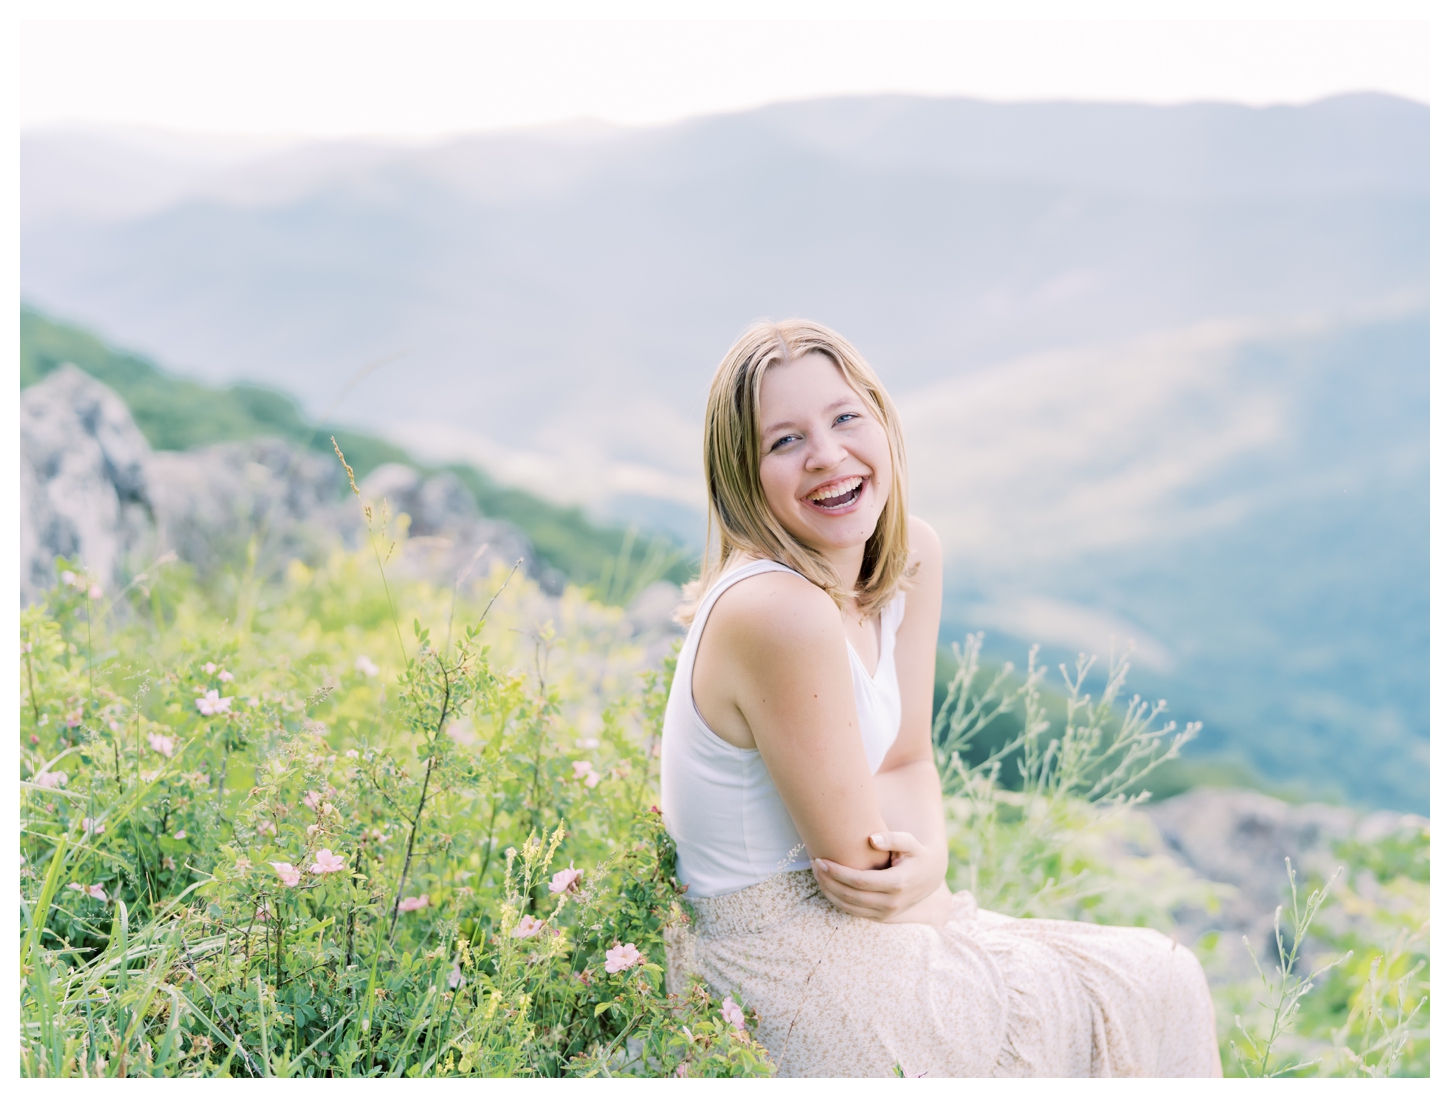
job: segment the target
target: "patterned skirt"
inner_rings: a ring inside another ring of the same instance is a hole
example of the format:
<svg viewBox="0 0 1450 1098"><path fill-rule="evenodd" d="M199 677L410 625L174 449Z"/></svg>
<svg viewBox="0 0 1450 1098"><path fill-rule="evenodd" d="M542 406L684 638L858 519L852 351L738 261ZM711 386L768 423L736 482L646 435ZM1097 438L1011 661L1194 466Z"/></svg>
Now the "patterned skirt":
<svg viewBox="0 0 1450 1098"><path fill-rule="evenodd" d="M720 897L693 900L694 924L667 931L668 988L681 991L691 973L700 975L717 995L733 992L760 1017L757 1034L785 1077L978 1076L1217 1076L1221 1074L1212 1005L1203 971L1193 953L1157 931L1045 919L1018 919L979 910L970 892L957 892L945 926L878 922L842 913L821 894L810 871L794 871Z"/></svg>

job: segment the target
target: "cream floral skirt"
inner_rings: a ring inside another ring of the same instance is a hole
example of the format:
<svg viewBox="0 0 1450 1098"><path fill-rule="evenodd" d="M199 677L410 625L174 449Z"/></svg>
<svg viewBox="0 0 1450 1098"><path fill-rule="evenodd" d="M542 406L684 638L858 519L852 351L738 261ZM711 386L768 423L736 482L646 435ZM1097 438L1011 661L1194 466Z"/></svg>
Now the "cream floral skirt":
<svg viewBox="0 0 1450 1098"><path fill-rule="evenodd" d="M785 1077L924 1075L930 1077L1023 1076L1217 1076L1221 1074L1212 1007L1203 971L1191 951L1156 931L1054 920L1018 919L979 910L970 892L957 892L945 926L875 922L840 912L821 894L810 871L798 870L721 897L693 900L694 924L667 932L668 988L678 991L695 972L718 994L733 992L760 1016L757 1034Z"/></svg>

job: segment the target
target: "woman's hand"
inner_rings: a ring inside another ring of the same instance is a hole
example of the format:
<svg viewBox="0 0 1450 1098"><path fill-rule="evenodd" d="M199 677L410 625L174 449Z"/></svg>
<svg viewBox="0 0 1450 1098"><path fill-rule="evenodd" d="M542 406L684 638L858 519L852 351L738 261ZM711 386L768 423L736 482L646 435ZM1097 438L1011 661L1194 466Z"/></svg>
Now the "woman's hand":
<svg viewBox="0 0 1450 1098"><path fill-rule="evenodd" d="M822 891L836 906L850 914L885 922L919 922L941 925L945 920L951 897L940 866L912 833L888 831L872 835L869 840L872 847L891 854L890 866L877 870L858 870L823 859L813 859L814 875Z"/></svg>

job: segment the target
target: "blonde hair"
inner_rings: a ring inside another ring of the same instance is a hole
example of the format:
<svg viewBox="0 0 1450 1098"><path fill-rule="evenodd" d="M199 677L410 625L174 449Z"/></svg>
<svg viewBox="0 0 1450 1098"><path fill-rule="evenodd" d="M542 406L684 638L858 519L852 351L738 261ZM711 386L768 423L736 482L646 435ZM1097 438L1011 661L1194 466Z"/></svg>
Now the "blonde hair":
<svg viewBox="0 0 1450 1098"><path fill-rule="evenodd" d="M770 559L790 567L827 592L841 608L850 594L830 563L819 552L796 539L770 511L760 479L760 393L766 370L815 352L832 360L883 426L889 443L892 466L889 493L876 527L866 545L856 596L862 614L874 616L893 598L907 577L908 523L904 438L896 408L872 369L849 341L825 326L797 319L778 323L756 322L739 338L717 367L707 400L704 457L708 501L706 547L699 578L687 586L677 620L689 624L703 595L742 556Z"/></svg>

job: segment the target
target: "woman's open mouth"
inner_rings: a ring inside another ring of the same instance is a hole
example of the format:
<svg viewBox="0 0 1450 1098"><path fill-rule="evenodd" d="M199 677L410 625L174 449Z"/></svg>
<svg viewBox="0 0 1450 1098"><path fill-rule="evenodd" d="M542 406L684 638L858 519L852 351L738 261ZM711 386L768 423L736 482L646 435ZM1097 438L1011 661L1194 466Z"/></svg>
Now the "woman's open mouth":
<svg viewBox="0 0 1450 1098"><path fill-rule="evenodd" d="M830 513L848 510L858 501L863 491L865 478L858 476L844 478L820 487L806 497L806 502L816 509Z"/></svg>

